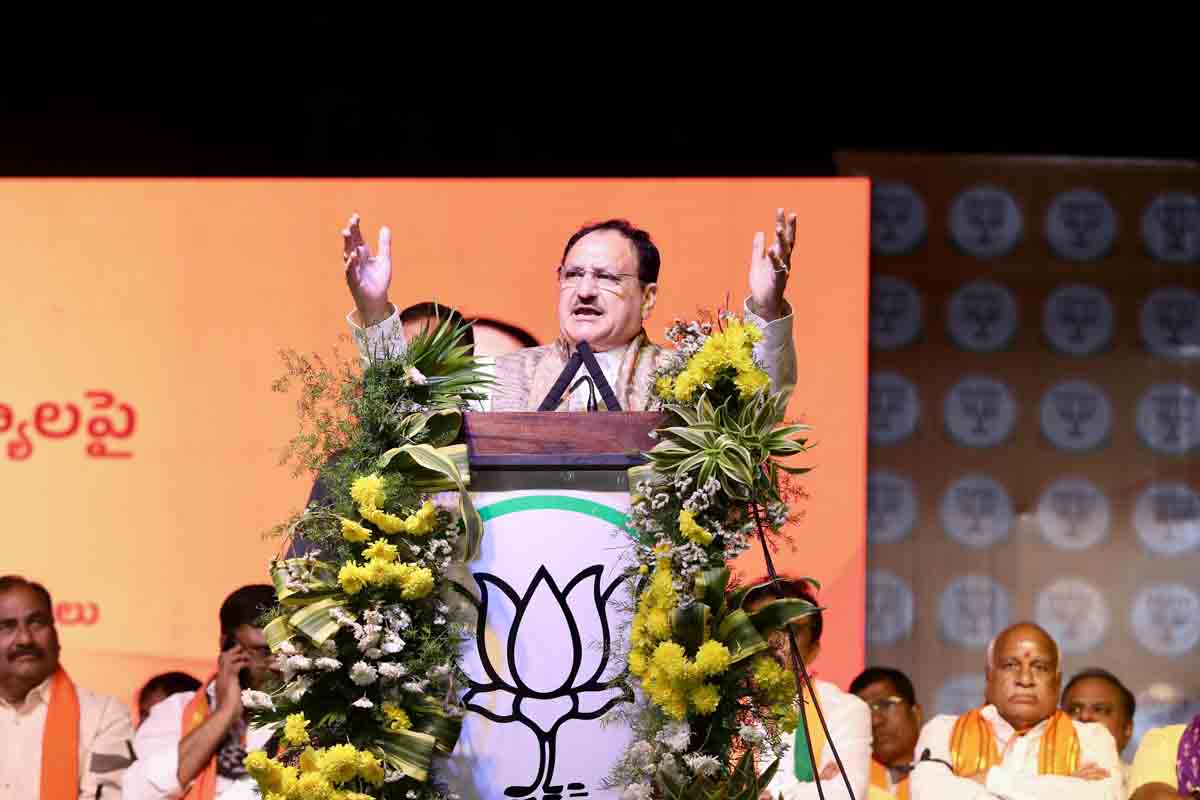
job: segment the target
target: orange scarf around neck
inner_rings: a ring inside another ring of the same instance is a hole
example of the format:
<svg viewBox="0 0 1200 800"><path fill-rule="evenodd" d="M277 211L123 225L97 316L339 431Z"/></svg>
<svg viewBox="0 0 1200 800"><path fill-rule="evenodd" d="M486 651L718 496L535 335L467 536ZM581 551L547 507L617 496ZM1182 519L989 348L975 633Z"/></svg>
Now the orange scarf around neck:
<svg viewBox="0 0 1200 800"><path fill-rule="evenodd" d="M215 675L198 689L183 711L181 733L181 741L202 724L208 717L211 711L207 696L207 686L217 679ZM217 784L217 759L215 753L182 796L182 800L215 800Z"/></svg>
<svg viewBox="0 0 1200 800"><path fill-rule="evenodd" d="M1002 762L990 724L983 716L981 707L959 717L951 733L950 752L955 774L963 777L986 771ZM1073 722L1062 710L1056 710L1049 720L1039 745L1039 774L1048 775L1070 776L1077 770L1080 756L1080 742Z"/></svg>
<svg viewBox="0 0 1200 800"><path fill-rule="evenodd" d="M43 737L40 785L40 797L44 800L77 800L80 791L79 748L80 707L76 688L61 665L51 678L49 703Z"/></svg>
<svg viewBox="0 0 1200 800"><path fill-rule="evenodd" d="M870 765L870 777L868 795L868 800L884 800L888 798L895 800L910 800L909 785L909 776L907 775L899 782L892 784L887 766L872 758Z"/></svg>

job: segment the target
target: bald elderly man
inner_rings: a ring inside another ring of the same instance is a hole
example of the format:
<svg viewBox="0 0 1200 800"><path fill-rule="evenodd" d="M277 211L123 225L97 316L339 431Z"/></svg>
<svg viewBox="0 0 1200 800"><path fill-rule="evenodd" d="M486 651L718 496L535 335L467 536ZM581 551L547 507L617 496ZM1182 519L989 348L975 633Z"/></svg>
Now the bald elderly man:
<svg viewBox="0 0 1200 800"><path fill-rule="evenodd" d="M1124 800L1119 757L1112 734L1101 724L1075 721L1056 707L1062 679L1058 646L1041 627L1022 622L1001 632L987 647L985 704L959 717L939 715L924 725L917 746L918 762L910 778L913 800L981 800L986 797L1011 800Z"/></svg>

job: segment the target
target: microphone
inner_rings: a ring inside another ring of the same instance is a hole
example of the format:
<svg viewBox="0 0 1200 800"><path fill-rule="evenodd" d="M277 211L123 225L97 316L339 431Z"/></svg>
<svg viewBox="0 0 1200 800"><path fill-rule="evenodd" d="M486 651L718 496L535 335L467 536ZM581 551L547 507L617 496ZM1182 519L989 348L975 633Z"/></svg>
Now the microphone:
<svg viewBox="0 0 1200 800"><path fill-rule="evenodd" d="M588 342L582 340L577 347L577 352L582 354L583 362L592 378L595 386L609 411L621 411L620 406L613 391L603 373Z"/></svg>
<svg viewBox="0 0 1200 800"><path fill-rule="evenodd" d="M588 389L587 412L598 412L598 405L596 395L596 387L591 377L587 375L583 375L572 384L568 392L573 394L580 386L586 384Z"/></svg>
<svg viewBox="0 0 1200 800"><path fill-rule="evenodd" d="M953 765L947 761L942 759L936 759L931 757L931 748L925 748L921 755L920 759L913 766L914 770L919 763L928 762L933 762L941 764L947 767L952 772L954 772Z"/></svg>
<svg viewBox="0 0 1200 800"><path fill-rule="evenodd" d="M539 406L538 410L543 412L555 410L572 379L582 364L583 358L578 349L570 357L552 388Z"/></svg>

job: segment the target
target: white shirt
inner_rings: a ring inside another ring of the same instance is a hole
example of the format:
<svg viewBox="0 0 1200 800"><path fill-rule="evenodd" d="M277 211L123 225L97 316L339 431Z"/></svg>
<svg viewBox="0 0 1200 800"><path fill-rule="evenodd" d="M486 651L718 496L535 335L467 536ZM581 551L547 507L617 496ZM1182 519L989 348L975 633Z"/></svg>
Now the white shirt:
<svg viewBox="0 0 1200 800"><path fill-rule="evenodd" d="M855 695L843 692L836 685L820 680L813 680L816 695L829 729L829 739L820 755L817 775L829 765L836 764L830 742L835 745L857 800L865 800L868 790L872 749L871 712L866 703ZM772 798L782 797L786 800L814 800L819 797L816 781L802 782L795 777L793 749L795 745L795 733L788 737L788 747L781 759L775 776L767 788ZM833 779L821 781L821 789L828 800L849 800L844 779L839 775ZM817 712L810 705L804 711L811 716Z"/></svg>
<svg viewBox="0 0 1200 800"><path fill-rule="evenodd" d="M178 752L182 734L183 711L194 696L194 692L175 693L154 706L146 720L136 732L134 747L139 759L126 772L124 786L124 800L174 800L182 796L185 790L178 782ZM216 797L225 800L256 800L260 797L256 782L248 776L236 781L217 775ZM247 753L264 748L271 736L272 728L250 727L247 732Z"/></svg>
<svg viewBox="0 0 1200 800"><path fill-rule="evenodd" d="M912 800L983 800L987 798L1002 798L1006 800L1124 800L1121 764L1111 733L1101 724L1073 722L1080 742L1079 764L1093 763L1109 771L1109 777L1098 782L1071 777L1038 774L1039 746L1049 721L1044 721L1023 736L1018 736L1012 726L1001 717L993 705L988 705L980 712L991 727L1002 762L988 771L985 787L967 778L957 776L945 765L933 761L919 762L911 775ZM922 729L916 750L921 755L928 748L932 759L950 760L949 741L957 716L939 715L928 722Z"/></svg>
<svg viewBox="0 0 1200 800"><path fill-rule="evenodd" d="M795 351L792 339L792 309L785 303L783 316L769 323L752 312L747 299L744 305L745 319L754 324L763 332L763 339L754 346L754 354L770 378L772 391L782 390L790 394L796 383L796 366ZM360 327L355 321L355 311L350 312L346 319L352 331L352 337L364 362L368 359L368 352L381 352L385 346L395 348L405 343L404 333L398 312L393 305L391 315L386 319L366 328ZM629 344L594 354L604 376L614 390L622 358ZM585 410L589 389L585 381L567 395L569 408ZM492 411L490 387L484 386L480 391L488 397L480 405L480 411ZM481 358L481 371L494 375L494 361L490 358ZM582 369L576 375L576 379L587 371Z"/></svg>
<svg viewBox="0 0 1200 800"><path fill-rule="evenodd" d="M129 741L134 737L129 711L114 698L96 695L76 685L80 713L79 752L80 800L120 800L122 776L131 757ZM12 705L0 697L0 798L37 799L40 793L43 739L50 699L52 677L28 692L22 704Z"/></svg>

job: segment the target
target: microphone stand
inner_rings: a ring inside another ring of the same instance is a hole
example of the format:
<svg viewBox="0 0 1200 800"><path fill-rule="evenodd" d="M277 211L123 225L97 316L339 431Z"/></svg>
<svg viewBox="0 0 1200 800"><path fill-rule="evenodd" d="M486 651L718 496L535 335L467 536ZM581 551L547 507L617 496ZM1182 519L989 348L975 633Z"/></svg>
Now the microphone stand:
<svg viewBox="0 0 1200 800"><path fill-rule="evenodd" d="M819 798L825 798L811 740L807 735L807 715L803 698L803 687L807 687L820 724L851 800L855 800L855 795L842 761L837 751L816 695L811 678L800 655L789 625L787 631L793 675L795 680L800 712L800 725L805 726L807 750ZM760 516L758 504L752 501L750 506L755 522L769 577L777 597L782 598L783 594L778 582L778 577L767 544L764 525Z"/></svg>
<svg viewBox="0 0 1200 800"><path fill-rule="evenodd" d="M581 365L585 366L591 378L591 384L600 395L608 411L620 411L621 407L597 360L593 351L587 341L580 341L577 345L575 351L570 357L550 391L539 406L538 411L554 411L559 405L564 394ZM593 403L589 402L589 410L595 410ZM587 380L586 376L580 380Z"/></svg>

